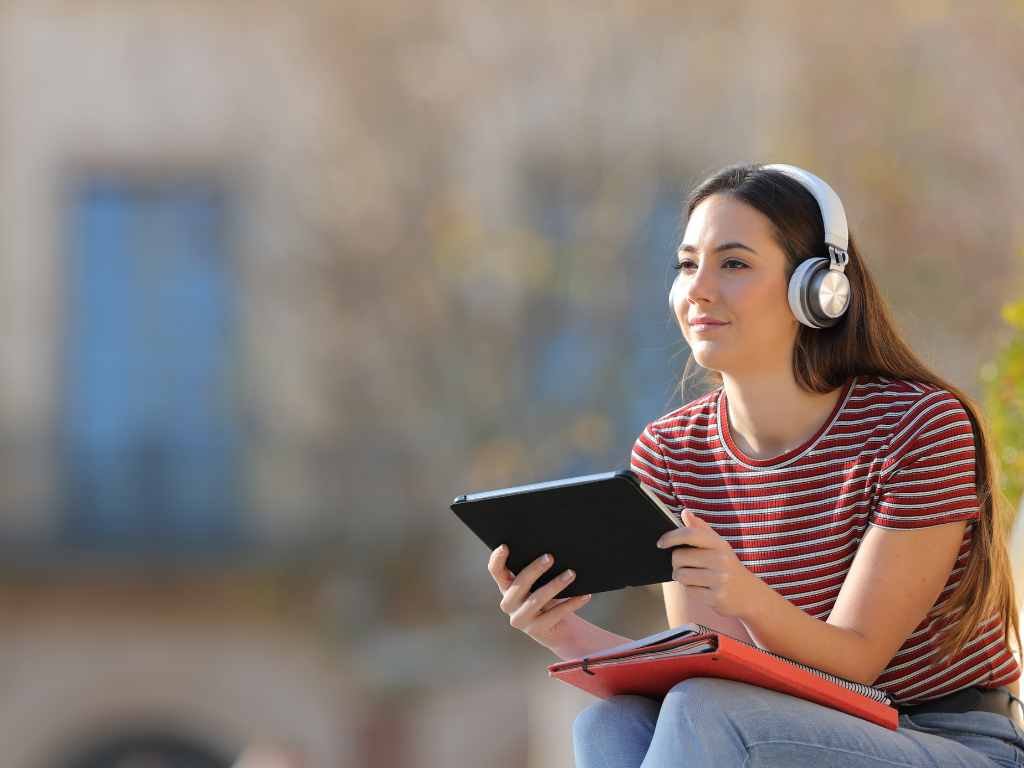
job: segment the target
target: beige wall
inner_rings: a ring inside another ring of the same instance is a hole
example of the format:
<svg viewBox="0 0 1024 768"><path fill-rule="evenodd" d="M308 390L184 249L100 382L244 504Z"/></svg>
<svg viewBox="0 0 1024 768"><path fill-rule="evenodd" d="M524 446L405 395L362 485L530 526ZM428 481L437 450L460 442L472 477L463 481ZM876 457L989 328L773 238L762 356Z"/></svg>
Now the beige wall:
<svg viewBox="0 0 1024 768"><path fill-rule="evenodd" d="M160 175L198 169L218 172L230 183L239 217L232 245L240 298L239 337L248 419L257 419L264 438L252 445L248 512L254 532L279 541L304 525L319 507L318 478L310 476L301 451L322 441L331 424L317 375L316 330L325 326L301 266L316 256L295 213L294 193L302 187L303 158L322 142L324 86L306 58L302 34L281 6L162 2L135 4L94 3L72 10L63 2L10 2L0 12L0 194L0 337L0 432L10 447L9 475L0 486L0 509L7 532L46 534L57 524L48 514L54 503L50 448L59 393L63 289L62 196L72 173L83 167Z"/></svg>
<svg viewBox="0 0 1024 768"><path fill-rule="evenodd" d="M869 52L851 63L848 50L830 48L848 34L857 41L861 28L841 24L819 36L819 20L792 5L695 4L684 12L654 3L649 15L626 3L606 17L582 24L573 8L532 3L489 8L453 0L392 5L312 3L346 17L321 36L304 12L269 0L223 2L9 0L0 6L0 531L44 535L56 528L49 443L54 428L62 325L61 197L68 175L81 166L116 167L141 174L216 168L229 179L242 212L232 254L240 281L241 342L250 415L267 437L253 444L247 513L257 535L282 542L311 524L321 510L325 478L307 461L346 424L336 393L326 387L364 378L375 386L365 397L394 406L388 415L418 432L411 487L430 499L371 519L354 519L353 530L379 525L380 539L398 540L413 517L445 495L432 492L456 475L468 433L448 435L449 417L480 404L421 409L409 393L419 374L404 331L422 320L425 337L455 291L403 279L413 271L405 263L380 270L392 294L357 297L342 326L317 277L327 250L310 232L309 217L350 231L367 264L333 266L346 277L348 269L376 274L382 261L400 250L402 204L429 214L444 210L444 201L418 199L450 182L451 205L480 216L482 252L491 230L519 226L524 164L556 158L555 173L577 174L596 164L620 187L595 211L595 259L617 259L623 204L644 208L662 160L670 174L696 174L706 164L791 152L790 162L830 162L890 286L913 267L904 250L931 256L934 232L919 238L885 223L928 195L952 198L965 193L944 177L994 179L1007 213L1020 162L998 164L1020 121L988 119L968 102L976 81L1013 114L1012 66L981 79L989 54L966 47L926 45L928 57L944 58L950 48L971 66L946 84L936 66L925 83L936 91L937 111L922 110L916 76L901 79L897 97L874 81L889 63ZM47 611L25 618L16 599L0 634L0 747L12 768L36 768L39 762L85 746L90 737L127 718L152 715L207 737L231 751L248 742L292 738L310 749L316 765L360 764L361 691L347 687L360 659L330 659L315 640L225 617L222 622L187 615L171 621L91 610L87 599L78 618ZM593 699L546 677L539 659L516 660L493 678L425 692L407 722L398 722L412 766L497 765L508 755L523 756L530 768L571 765L571 722ZM898 306L927 357L961 382L970 383L983 345L935 334L931 324L950 313ZM932 204L936 217L959 216L969 245L963 252L989 247L975 238L992 228L1012 230L1011 216L980 194L971 205ZM514 253L498 249L481 257L475 248L449 272L458 274L469 300L501 281L489 266L506 263L509 283L520 284ZM389 573L429 582L415 556L363 575L353 589L354 621ZM486 583L484 558L468 537L465 569L449 568L446 595L451 603L437 610L473 610L461 590L470 578ZM509 328L528 304L523 293L498 290L501 306L477 306L481 317L509 309ZM899 35L916 39L899 19L882 31L896 50L907 50L907 71L920 69ZM915 166L895 162L908 146L923 143L932 158ZM419 614L393 633L433 620L434 605L416 603ZM973 120L955 131L934 130L953 115ZM382 327L392 334L390 345L366 343ZM428 668L431 658L401 659L407 669ZM861 148L835 157L838 139ZM461 652L479 660L468 632ZM1004 270L977 270L1011 285ZM505 621L492 603L486 607L495 626ZM931 176L916 178L910 168L932 168ZM920 109L907 124L906 102ZM338 42L338 30L351 30L351 41ZM687 46L675 39L688 24Z"/></svg>
<svg viewBox="0 0 1024 768"><path fill-rule="evenodd" d="M280 629L206 623L54 616L7 626L0 642L0 667L5 682L0 702L0 738L6 767L21 768L56 765L107 737L153 723L234 755L249 743L275 741L300 744L313 766L358 765L361 745L355 730L361 714L338 693L344 690L344 667L312 641Z"/></svg>
<svg viewBox="0 0 1024 768"><path fill-rule="evenodd" d="M4 476L0 480L0 523L4 536L40 536L56 532L52 442L58 408L64 296L63 194L74 173L83 167L155 176L208 169L229 182L239 217L231 252L238 278L239 334L249 417L257 414L264 439L254 444L246 508L250 533L278 543L305 529L318 508L317 479L309 476L301 451L331 425L316 380L316 307L295 298L304 294L301 257L313 258L289 198L300 185L294 157L320 142L322 85L304 57L304 41L280 6L174 2L70 4L32 1L4 3L0 15L0 322L0 434ZM56 607L64 590L59 582L8 601L0 637L0 745L11 768L49 766L136 722L180 729L232 755L248 743L281 739L300 744L314 766L358 765L360 713L345 679L345 662L328 656L322 641L287 628L286 618L255 626L228 614L220 621L202 617L195 601L168 618L127 605L112 609L100 588L70 613Z"/></svg>

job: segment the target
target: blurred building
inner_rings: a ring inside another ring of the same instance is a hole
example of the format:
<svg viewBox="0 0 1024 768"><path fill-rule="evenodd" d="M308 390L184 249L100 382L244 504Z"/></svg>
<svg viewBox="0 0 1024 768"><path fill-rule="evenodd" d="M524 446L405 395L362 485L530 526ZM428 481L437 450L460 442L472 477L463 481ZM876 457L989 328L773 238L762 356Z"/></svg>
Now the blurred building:
<svg viewBox="0 0 1024 768"><path fill-rule="evenodd" d="M62 3L8 2L0 10L0 290L4 309L0 323L0 592L4 629L0 637L0 747L10 768L130 766L226 766L252 740L300 744L313 766L359 764L362 746L349 730L357 720L344 668L321 621L316 519L328 513L308 468L316 466L317 438L326 427L312 391L308 303L304 305L301 228L288 197L295 187L288 148L305 145L320 127L314 76L303 68L303 43L285 17L247 6L100 3L78 8Z"/></svg>
<svg viewBox="0 0 1024 768"><path fill-rule="evenodd" d="M545 656L500 615L483 548L444 508L457 493L608 468L624 461L642 424L679 404L678 377L687 352L665 302L683 192L707 171L733 161L805 162L841 189L859 240L917 350L968 391L993 346L993 319L1019 271L1021 159L1004 148L1016 145L1018 28L999 7L885 7L886 25L856 3L835 8L825 24L798 3L623 3L582 15L572 6L546 3L209 1L7 0L0 5L0 613L0 749L11 768L225 766L248 745L296 745L313 765L552 767L570 763L572 718L589 700L544 675ZM658 593L625 591L596 598L581 613L594 622L636 637L664 627ZM965 313L937 310L959 304L968 281L974 297Z"/></svg>
<svg viewBox="0 0 1024 768"><path fill-rule="evenodd" d="M357 200L340 196L362 177L333 178L335 139L357 123L338 106L364 73L330 67L336 42L307 18L268 2L68 5L24 0L0 8L0 284L5 310L0 316L0 593L7 631L0 637L0 745L11 768L116 766L147 757L155 765L224 766L251 743L298 744L314 765L451 765L460 753L493 765L547 765L565 751L566 737L521 716L534 687L555 689L535 657L524 680L506 648L529 646L491 606L485 622L444 613L475 608L462 586L446 585L451 605L437 605L437 584L458 574L459 553L449 554L434 583L378 562L403 554L415 514L455 494L448 487L475 471L459 452L475 428L453 421L446 446L427 449L438 412L455 419L466 409L458 389L402 391L403 377L416 387L424 360L410 355L409 377L382 366L409 340L397 333L377 346L366 339L395 295L373 294L381 247L366 232L396 235L375 210L389 191L366 188ZM592 392L582 415L562 415L580 383L607 379L622 359L593 329L598 305L623 312L588 288L563 312L560 293L544 297L546 324L529 330L542 344L525 378L527 396L549 403L533 419L558 419L574 453L553 444L547 474L583 471L580 456L621 459L646 411L635 407L609 427ZM581 201L544 162L530 161L510 191L527 204L523 222L562 248L570 248L584 213ZM468 132L473 162L491 176L537 151L528 120L499 149L486 150L489 118ZM516 287L487 273L494 258L456 289L475 301L486 295L526 316L532 304L503 295ZM675 190L663 190L655 258L642 264L649 283L664 281L660 248L675 235ZM387 168L388 148L403 152L409 136L396 133L376 148L368 135L348 147L354 166ZM499 366L523 335L513 318L484 339ZM325 223L352 231L357 247L338 275L337 242L324 242ZM487 706L516 721L500 744L487 737ZM462 536L459 546L473 547L473 592L485 587L482 550ZM364 696L375 683L408 700L398 708ZM411 469L381 484L380 457ZM385 118L389 104L367 91L360 106ZM479 644L464 661L450 651L469 637ZM358 44L374 41L373 19L365 15ZM504 687L494 690L487 668L501 663ZM358 427L378 428L371 456ZM479 450L484 477L503 471ZM454 365L465 352L453 336ZM348 579L336 578L343 552ZM669 370L657 355L643 364Z"/></svg>

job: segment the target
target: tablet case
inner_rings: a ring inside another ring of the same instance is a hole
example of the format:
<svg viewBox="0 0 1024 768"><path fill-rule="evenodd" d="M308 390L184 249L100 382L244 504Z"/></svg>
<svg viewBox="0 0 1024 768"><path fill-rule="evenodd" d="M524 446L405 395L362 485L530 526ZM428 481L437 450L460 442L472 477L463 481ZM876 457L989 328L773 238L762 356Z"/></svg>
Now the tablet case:
<svg viewBox="0 0 1024 768"><path fill-rule="evenodd" d="M557 599L671 581L671 549L657 549L656 542L665 533L683 525L680 519L627 469L458 496L449 507L492 551L502 544L509 545L508 568L517 574L542 554L551 553L555 561L534 583L531 593L570 567L576 572L576 579L556 594Z"/></svg>
<svg viewBox="0 0 1024 768"><path fill-rule="evenodd" d="M898 710L891 706L891 699L884 691L841 678L767 651L699 624L689 624L675 629L577 659L555 663L547 667L550 676L602 698L620 694L634 694L660 699L677 683L691 677L712 677L736 680L791 695L845 712L893 730L898 728Z"/></svg>

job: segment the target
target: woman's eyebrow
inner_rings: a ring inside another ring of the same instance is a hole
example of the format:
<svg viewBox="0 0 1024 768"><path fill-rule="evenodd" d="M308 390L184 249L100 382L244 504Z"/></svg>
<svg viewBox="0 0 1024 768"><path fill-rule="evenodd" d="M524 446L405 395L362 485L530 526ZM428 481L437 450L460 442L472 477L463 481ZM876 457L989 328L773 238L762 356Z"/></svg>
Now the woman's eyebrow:
<svg viewBox="0 0 1024 768"><path fill-rule="evenodd" d="M715 253L730 249L737 248L747 250L756 255L756 251L742 243L735 241L731 241L719 245L713 249ZM684 244L679 247L678 252L681 253L693 253L697 251L697 249L694 245Z"/></svg>

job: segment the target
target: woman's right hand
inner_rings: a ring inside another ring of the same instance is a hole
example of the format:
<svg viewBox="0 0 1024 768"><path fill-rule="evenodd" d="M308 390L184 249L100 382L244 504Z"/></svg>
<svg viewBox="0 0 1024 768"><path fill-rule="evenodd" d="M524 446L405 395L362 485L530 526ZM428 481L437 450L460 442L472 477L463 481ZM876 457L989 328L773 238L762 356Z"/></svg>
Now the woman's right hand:
<svg viewBox="0 0 1024 768"><path fill-rule="evenodd" d="M583 595L570 598L556 599L556 595L573 581L575 575L569 569L531 594L530 590L535 581L553 565L553 559L546 560L550 555L541 556L528 565L516 576L506 566L508 555L507 547L503 545L492 551L487 568L497 584L502 596L499 606L502 611L509 616L511 626L525 633L540 644L550 648L566 639L569 624L564 620L571 616L589 600L592 595Z"/></svg>

